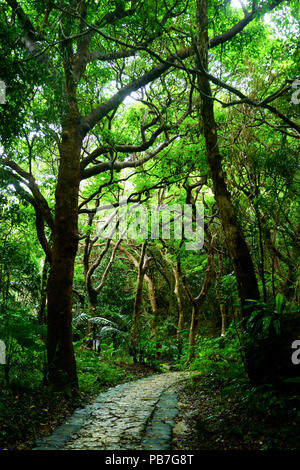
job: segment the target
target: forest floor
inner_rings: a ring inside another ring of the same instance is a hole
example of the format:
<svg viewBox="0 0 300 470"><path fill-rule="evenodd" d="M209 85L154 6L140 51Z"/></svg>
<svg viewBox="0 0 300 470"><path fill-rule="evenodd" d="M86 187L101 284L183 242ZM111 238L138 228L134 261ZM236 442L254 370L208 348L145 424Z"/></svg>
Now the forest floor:
<svg viewBox="0 0 300 470"><path fill-rule="evenodd" d="M196 376L189 385L180 385L178 389L178 413L173 430L173 441L172 450L253 450L300 450L299 432L300 426L300 395L275 393L266 387L251 389L246 381L235 380L230 385L230 381L212 376Z"/></svg>
<svg viewBox="0 0 300 470"><path fill-rule="evenodd" d="M76 408L84 406L92 402L96 395L100 392L107 390L111 386L107 385L100 388L97 392L81 394L81 396L71 398L62 393L51 393L44 389L37 390L15 389L1 390L0 415L0 450L29 450L33 448L35 441L47 436L70 416L71 416ZM127 382L131 380L135 380L154 374L155 370L148 366L140 364L129 364L119 362L118 366L127 372L122 382Z"/></svg>
<svg viewBox="0 0 300 470"><path fill-rule="evenodd" d="M300 404L298 395L276 395L266 387L262 389L251 389L245 380L233 379L235 380L222 379L212 374L208 376L198 376L176 386L178 397L178 412L173 430L172 450L253 450L276 449L299 450ZM48 393L44 390L34 391L6 391L4 403L6 407L4 411L0 409L0 450L28 450L33 448L36 441L48 435L71 416L76 408L84 406L92 402L98 393L85 394L80 397L71 399L61 394ZM120 383L139 379L154 374L155 370L140 364L117 363L126 373L126 377ZM111 387L101 387L101 393Z"/></svg>

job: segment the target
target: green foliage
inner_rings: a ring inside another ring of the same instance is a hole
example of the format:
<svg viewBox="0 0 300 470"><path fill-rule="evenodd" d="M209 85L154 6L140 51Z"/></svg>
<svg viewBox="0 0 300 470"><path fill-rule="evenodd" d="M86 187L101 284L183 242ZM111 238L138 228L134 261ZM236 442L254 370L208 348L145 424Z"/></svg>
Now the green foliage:
<svg viewBox="0 0 300 470"><path fill-rule="evenodd" d="M285 301L283 294L278 294L274 300L268 303L258 302L252 303L253 312L248 321L244 338L244 348L247 359L247 371L253 384L258 385L268 383L278 386L280 384L287 389L293 390L293 383L296 390L298 384L292 380L298 376L297 371L291 360L291 345L293 341L299 333L300 325L299 307L294 303Z"/></svg>
<svg viewBox="0 0 300 470"><path fill-rule="evenodd" d="M130 324L127 318L112 307L111 309L101 310L105 316L98 316L92 317L86 313L75 314L73 318L73 331L78 335L85 336L85 332L89 324L92 325L93 333L93 337L98 338L101 342L104 338L106 340L113 339L114 344L118 345L127 341Z"/></svg>
<svg viewBox="0 0 300 470"><path fill-rule="evenodd" d="M241 353L241 348L240 339L237 333L237 326L233 322L228 328L224 337L198 337L198 341L197 348L195 352L195 357L189 364L190 369L198 372L203 375L214 376L222 378L226 377L232 379L232 380L245 375L243 360ZM190 350L186 348L180 360L181 367L186 367L186 363Z"/></svg>
<svg viewBox="0 0 300 470"><path fill-rule="evenodd" d="M231 274L225 275L223 276L221 282L220 293L223 300L226 306L228 307L236 302L237 296L237 290L236 279L232 272Z"/></svg>
<svg viewBox="0 0 300 470"><path fill-rule="evenodd" d="M32 382L42 381L45 370L45 343L41 338L45 336L45 328L37 324L37 318L29 313L24 307L13 305L6 305L4 310L0 303L0 337L6 346L6 364L1 367L3 373L1 378L6 380L7 384L11 382L23 386L28 385Z"/></svg>
<svg viewBox="0 0 300 470"><path fill-rule="evenodd" d="M18 37L19 31L14 30L1 18L1 34L0 53L1 57L0 74L0 79L4 81L6 85L6 100L5 104L0 104L0 113L1 119L0 130L1 142L6 144L14 142L16 137L22 134L22 130L26 119L26 115L25 108L31 100L33 87L40 85L45 77L45 73L43 69L39 64L33 63L25 63L20 60L24 55L24 51L21 45ZM1 4L1 11L4 7Z"/></svg>
<svg viewBox="0 0 300 470"><path fill-rule="evenodd" d="M108 362L101 356L99 356L96 352L85 349L80 342L75 345L76 358L78 371L79 387L82 393L90 393L94 394L100 391L105 386L109 387L115 385L126 378L125 372L110 361ZM110 360L109 354L105 354ZM104 353L108 350L104 348Z"/></svg>
<svg viewBox="0 0 300 470"><path fill-rule="evenodd" d="M64 6L54 5L50 13L49 22L45 21L45 8L53 2L22 2L22 7L36 29L32 34L45 53L32 58L24 46L24 23L7 1L1 4L0 78L7 84L7 103L0 107L1 120L0 129L3 156L13 158L20 167L18 174L4 163L0 170L0 336L8 345L8 374L18 383L41 380L45 364L44 328L39 326L37 320L41 295L41 267L44 255L34 234L36 214L29 203L32 192L43 207L47 204L54 217L58 169L61 162L61 131L70 104L73 112L77 105L81 117L87 116L100 105L104 116L90 131L82 143L82 158L99 151L87 167L112 163L111 169L81 182L80 193L79 241L95 236L96 229L84 219L91 212L96 198L104 204L118 201L121 196L140 192L145 204L157 203L164 192L164 201L185 205L187 194L183 186L204 180L201 191L193 190L191 195L205 202L205 221L216 242L216 249L222 257L223 269L220 278L220 293L229 323L235 318L234 308L239 302L235 275L214 197L215 188L208 167L203 123L200 118L200 101L192 111L189 106L198 96L194 57L178 60L160 77L156 72L167 64L167 57L193 45L196 32L196 2L152 0L132 2L130 14L122 16L131 3L122 0L113 2L87 2L86 18L80 22L78 12L84 3L70 0ZM298 205L296 200L298 173L297 150L292 128L281 120L279 114L256 105L272 93L281 90L273 104L284 115L296 120L296 107L290 104L291 84L297 73L297 46L295 26L298 14L296 2L292 1L274 10L271 24L256 17L242 31L229 41L209 50L209 73L248 95L256 106L247 105L247 100L233 106L221 106L236 99L233 92L211 83L223 167L236 215L252 255L260 287L266 284L266 298L276 297L275 301L250 303L253 309L243 341L249 344L280 336L285 318L297 311L298 305L286 302L282 294L292 266L296 268L299 252L295 233ZM88 314L86 289L82 263L83 248L80 243L74 271L74 286L86 298L74 306L73 335L84 343L88 324L101 344L102 361L92 352L77 347L80 386L85 390L116 383L121 377L112 363L121 350L127 353L136 283L136 270L118 253L98 300L95 317ZM191 306L181 280L179 288L184 312L184 327L181 346L176 337L178 315L171 267L178 262L194 296L198 295L204 280L207 261L207 236L202 250L188 253L180 241L151 241L154 255L147 272L153 279L159 312L155 337L150 334L151 312L145 286L143 304L147 314L142 315L138 353L139 360L159 367L162 361L171 361L179 368L186 367ZM224 338L216 337L220 329L220 312L216 291L212 287L204 304L196 355L189 367L204 374L236 378L243 373L243 357L236 331L231 324ZM231 2L209 1L208 30L210 39L229 30L245 16L242 7L232 7ZM80 63L80 38L85 37L87 24L94 24L93 34L89 36L91 54L85 52L88 63L81 77L73 83L75 67ZM115 171L114 162L136 162L156 151L163 142L170 144L143 165ZM102 278L108 255L92 277L95 284ZM138 88L154 67L154 81ZM294 300L299 301L295 276L291 281ZM44 219L46 238L51 246L52 232ZM67 43L70 48L73 70L67 62ZM126 101L126 94L131 82L133 91ZM265 350L258 348L255 363ZM160 249L167 250L165 265ZM66 86L74 84L71 98ZM267 2L260 0L258 4L267 10ZM188 109L189 115L183 121L179 120ZM131 245L133 252L138 255L138 246ZM141 153L133 150L142 143ZM246 0L245 5L250 10L251 2ZM138 45L133 54L129 50Z"/></svg>
<svg viewBox="0 0 300 470"><path fill-rule="evenodd" d="M252 340L256 338L267 338L271 336L280 334L280 330L282 315L287 315L298 311L298 306L294 303L286 301L281 293L278 293L275 299L275 301L267 303L260 301L250 301L248 308L254 309L253 310L247 324L247 333Z"/></svg>

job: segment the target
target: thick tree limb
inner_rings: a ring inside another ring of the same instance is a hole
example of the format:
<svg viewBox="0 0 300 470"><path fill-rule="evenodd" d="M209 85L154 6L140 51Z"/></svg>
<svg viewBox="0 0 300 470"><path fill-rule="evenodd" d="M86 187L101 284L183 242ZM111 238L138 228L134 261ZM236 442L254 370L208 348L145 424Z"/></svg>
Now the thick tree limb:
<svg viewBox="0 0 300 470"><path fill-rule="evenodd" d="M31 56L35 56L35 58L38 63L47 64L48 62L48 58L45 53L37 42L43 40L43 38L36 30L33 24L24 11L20 5L16 0L6 0L6 3L11 7L13 11L17 16L25 32L24 36L22 37L22 41L26 49L30 54Z"/></svg>
<svg viewBox="0 0 300 470"><path fill-rule="evenodd" d="M116 252L118 248L118 247L122 241L122 240L123 239L119 238L113 248L110 259L107 265L103 274L100 282L96 288L95 289L98 294L101 290L102 290L110 269L115 258Z"/></svg>
<svg viewBox="0 0 300 470"><path fill-rule="evenodd" d="M132 160L113 162L112 161L102 162L89 168L85 169L82 173L81 180L91 177L103 172L113 169L119 171L125 168L136 168L141 166L155 156L165 148L178 137L176 136L171 139L166 141L159 145L157 149L147 155L143 158L139 160Z"/></svg>
<svg viewBox="0 0 300 470"><path fill-rule="evenodd" d="M45 232L44 218L41 210L39 205L33 196L22 188L19 183L25 183L19 175L13 175L14 179L13 184L18 194L19 193L22 198L29 202L33 207L35 211L36 218L35 222L37 235L39 241L48 261L51 263L51 259L52 255L50 246L46 237Z"/></svg>
<svg viewBox="0 0 300 470"><path fill-rule="evenodd" d="M47 201L41 193L37 185L33 176L29 173L22 169L18 164L13 161L9 159L5 159L3 163L14 171L25 180L22 182L30 189L34 198L35 202L48 225L52 230L54 226L54 221L49 207Z"/></svg>
<svg viewBox="0 0 300 470"><path fill-rule="evenodd" d="M188 47L179 50L175 55L171 55L165 60L160 59L161 63L160 63L137 79L132 81L123 87L110 99L102 103L89 114L82 118L81 126L81 130L83 137L104 117L111 111L119 106L129 94L145 86L149 83L160 77L164 73L176 64L176 61L181 61L195 54L194 47ZM213 38L209 42L209 48L213 48L233 38L239 33L254 19L255 15L261 13L262 9L255 5L251 13L247 15L235 25L224 33ZM268 10L269 12L285 0L277 0L270 3Z"/></svg>
<svg viewBox="0 0 300 470"><path fill-rule="evenodd" d="M290 86L284 89L282 87L278 90L265 99L261 101L256 101L251 99L235 88L229 85L210 74L203 70L200 73L204 73L207 78L214 83L231 92L235 94L241 98L241 101L237 101L223 104L223 107L226 107L237 104L242 104L246 103L254 107L261 107L269 110L270 112L278 117L288 124L290 128L295 129L300 134L300 126L286 116L280 111L275 107L268 104L282 94L290 89Z"/></svg>
<svg viewBox="0 0 300 470"><path fill-rule="evenodd" d="M153 132L151 136L147 141L145 138L144 129L141 124L142 143L137 145L128 144L124 145L114 145L113 149L115 152L130 153L134 153L143 152L147 150L152 146L159 135L172 129L177 129L190 113L194 105L199 102L199 97L192 102L189 107L175 123L167 125L163 125ZM109 147L100 146L92 152L87 157L82 160L81 165L81 170L83 171L87 165L100 156L108 152L112 149ZM113 166L116 170L115 164L119 162L113 162Z"/></svg>

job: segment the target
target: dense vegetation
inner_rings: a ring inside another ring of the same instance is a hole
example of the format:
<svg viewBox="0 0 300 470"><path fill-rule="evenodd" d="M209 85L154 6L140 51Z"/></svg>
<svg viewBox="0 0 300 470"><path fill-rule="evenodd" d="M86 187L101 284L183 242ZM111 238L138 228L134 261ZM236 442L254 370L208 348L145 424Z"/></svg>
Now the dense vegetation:
<svg viewBox="0 0 300 470"><path fill-rule="evenodd" d="M0 105L1 162L0 173L0 337L6 346L6 362L0 365L0 448L29 448L37 436L50 430L83 400L91 399L99 390L136 376L169 368L198 370L205 390L216 387L223 398L237 390L245 413L253 413L268 431L268 418L272 417L271 429L281 424L283 414L290 420L282 431L286 448L296 448L293 429L299 421L296 395L299 390L300 305L300 247L298 143L300 135L297 114L299 110L297 64L299 54L298 5L294 0L221 1L217 0L48 1L0 1L1 47L0 79L6 84L5 102ZM121 218L114 227L120 236L105 238L99 227L123 210L126 199L130 229L125 238ZM157 235L146 216L167 207L172 210L169 231L162 214ZM189 222L193 233L198 228L204 243L187 249L193 238L183 226ZM262 448L282 448L282 441L270 431ZM202 233L199 224L202 209L204 221ZM248 439L243 448L256 448ZM246 429L234 429L241 437ZM220 406L229 406L225 399Z"/></svg>

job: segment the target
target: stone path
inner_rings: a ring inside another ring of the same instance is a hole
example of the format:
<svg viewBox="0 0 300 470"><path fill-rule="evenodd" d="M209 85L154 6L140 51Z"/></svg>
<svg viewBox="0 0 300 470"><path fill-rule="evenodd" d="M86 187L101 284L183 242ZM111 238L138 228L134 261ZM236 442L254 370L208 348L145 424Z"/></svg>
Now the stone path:
<svg viewBox="0 0 300 470"><path fill-rule="evenodd" d="M170 448L172 429L174 425L173 419L177 413L177 395L174 386L189 376L188 372L170 372L159 375L148 377L132 382L119 385L99 395L92 404L75 411L68 421L56 429L51 436L42 439L36 443L35 450L120 450L147 449L157 450Z"/></svg>

